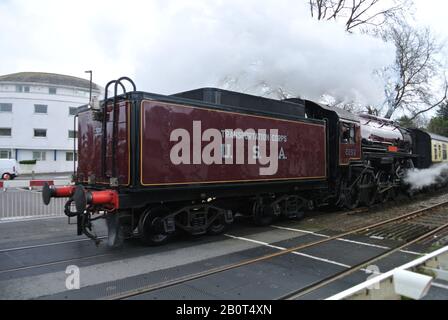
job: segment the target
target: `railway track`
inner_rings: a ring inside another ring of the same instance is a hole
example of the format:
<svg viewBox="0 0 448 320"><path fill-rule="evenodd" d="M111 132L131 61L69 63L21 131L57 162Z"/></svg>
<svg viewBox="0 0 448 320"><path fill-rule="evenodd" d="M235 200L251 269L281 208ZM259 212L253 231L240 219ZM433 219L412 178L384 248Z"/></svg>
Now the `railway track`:
<svg viewBox="0 0 448 320"><path fill-rule="evenodd" d="M114 252L107 253L96 254L80 257L76 257L65 259L60 259L52 261L28 265L12 268L4 269L0 269L0 275L9 273L37 268L52 266L58 265L66 263L73 263L77 261L82 261L96 258L111 257L115 256L117 254ZM82 239L76 239L54 242L42 243L34 245L30 245L0 249L0 254L6 254L13 253L19 251L30 250L42 248L49 248L67 244L89 242L93 240L84 238ZM356 212L367 211L369 208L358 208L357 210L349 211L347 212ZM142 248L136 251L140 252L146 252L147 248ZM100 236L97 238L102 240L107 239L107 236Z"/></svg>
<svg viewBox="0 0 448 320"><path fill-rule="evenodd" d="M333 276L323 279L304 288L289 293L279 298L282 299L297 299L332 282L359 270L364 266L383 258L410 245L420 242L443 231L448 228L448 215L439 214L437 210L448 205L448 201L417 210L407 214L369 225L361 227L316 241L303 244L288 249L235 263L214 268L200 272L145 286L116 294L100 297L102 299L107 299L114 300L125 299L196 280L249 265L268 260L304 249L316 246L351 235L362 234L373 237L377 234L387 235L389 238L394 235L400 236L405 233L407 237L395 238L403 242L403 243L382 253ZM408 228L403 228L404 224ZM412 224L413 228L408 227Z"/></svg>
<svg viewBox="0 0 448 320"><path fill-rule="evenodd" d="M279 298L283 300L295 300L323 287L347 276L363 268L364 267L374 263L410 245L417 243L426 239L448 228L448 223L446 223L430 231L425 233L410 241L389 250L360 263L348 269L330 277L321 280L315 283L295 291L289 293Z"/></svg>

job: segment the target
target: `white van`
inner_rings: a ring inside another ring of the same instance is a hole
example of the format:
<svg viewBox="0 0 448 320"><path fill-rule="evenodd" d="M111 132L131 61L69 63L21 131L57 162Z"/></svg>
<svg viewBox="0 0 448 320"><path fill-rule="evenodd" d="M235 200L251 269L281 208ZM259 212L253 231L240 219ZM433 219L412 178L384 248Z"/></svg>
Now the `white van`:
<svg viewBox="0 0 448 320"><path fill-rule="evenodd" d="M18 170L17 172L18 167L17 163L15 159L0 159L0 179L5 180L11 180L18 176Z"/></svg>

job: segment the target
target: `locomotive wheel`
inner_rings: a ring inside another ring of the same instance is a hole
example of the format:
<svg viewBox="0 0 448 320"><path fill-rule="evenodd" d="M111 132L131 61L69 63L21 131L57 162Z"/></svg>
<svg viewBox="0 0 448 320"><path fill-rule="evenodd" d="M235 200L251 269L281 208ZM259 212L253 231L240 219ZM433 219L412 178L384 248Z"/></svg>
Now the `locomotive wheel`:
<svg viewBox="0 0 448 320"><path fill-rule="evenodd" d="M346 192L345 195L345 201L344 205L347 209L352 210L358 207L360 202L360 195L359 186L359 182L356 184L355 184L351 190Z"/></svg>
<svg viewBox="0 0 448 320"><path fill-rule="evenodd" d="M254 223L258 226L267 226L271 224L273 222L274 218L274 208L270 205L262 204L257 201L253 203L253 219Z"/></svg>
<svg viewBox="0 0 448 320"><path fill-rule="evenodd" d="M406 190L405 194L410 198L412 199L416 194L417 196L418 191L414 189L409 189L407 190Z"/></svg>
<svg viewBox="0 0 448 320"><path fill-rule="evenodd" d="M171 212L165 207L157 207L148 209L143 213L140 219L139 226L139 231L141 239L144 244L152 246L156 246L164 244L169 241L172 235L171 233L165 233L163 225L163 217L169 214Z"/></svg>
<svg viewBox="0 0 448 320"><path fill-rule="evenodd" d="M396 189L394 188L392 188L388 190L387 195L388 201L394 201L396 197L397 193L396 194Z"/></svg>
<svg viewBox="0 0 448 320"><path fill-rule="evenodd" d="M380 193L377 194L377 196L378 202L382 203L386 203L388 201L392 198L393 189L390 189L384 192ZM381 185L379 186L383 186L389 183L389 178L386 172L382 171L379 174L378 179L378 183Z"/></svg>
<svg viewBox="0 0 448 320"><path fill-rule="evenodd" d="M378 195L379 201L383 203L385 203L389 201L393 201L396 197L396 192L395 188L392 188L386 191L381 194Z"/></svg>
<svg viewBox="0 0 448 320"><path fill-rule="evenodd" d="M368 186L369 186L368 189L363 190L362 204L368 207L372 206L375 203L377 191L377 186L375 180L375 178L373 172L368 172L364 174L363 175L361 179L361 185Z"/></svg>

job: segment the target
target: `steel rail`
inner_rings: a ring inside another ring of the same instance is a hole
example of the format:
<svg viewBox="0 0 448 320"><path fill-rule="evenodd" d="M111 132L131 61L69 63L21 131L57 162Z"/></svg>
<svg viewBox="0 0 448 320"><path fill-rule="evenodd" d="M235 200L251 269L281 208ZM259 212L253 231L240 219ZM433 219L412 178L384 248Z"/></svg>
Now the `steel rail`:
<svg viewBox="0 0 448 320"><path fill-rule="evenodd" d="M363 267L371 264L411 245L419 242L447 228L448 228L448 222L414 239L399 246L386 251L380 254L358 264L333 276L328 277L305 287L294 291L287 294L277 299L280 300L294 300L323 287L335 281L345 277L359 270Z"/></svg>
<svg viewBox="0 0 448 320"><path fill-rule="evenodd" d="M90 241L92 240L87 238L85 239L81 239L63 240L58 242L46 243L31 245L19 247L5 248L0 249L0 253L4 253L16 251L33 249L51 246L62 245L72 243L83 242ZM97 238L100 239L104 239L108 237L106 236L101 236Z"/></svg>
<svg viewBox="0 0 448 320"><path fill-rule="evenodd" d="M105 254L94 255L82 257L66 259L62 260L58 260L45 263L38 264L8 269L0 270L0 274L2 274L26 270L38 268L50 266L76 261L81 261L96 258L100 258L113 255L112 253L103 253Z"/></svg>
<svg viewBox="0 0 448 320"><path fill-rule="evenodd" d="M255 258L214 268L193 274L180 277L170 280L153 284L136 289L131 290L121 293L98 298L100 299L105 299L116 300L128 298L142 294L165 288L191 281L241 267L270 259L300 250L311 247L353 234L378 227L387 224L403 220L404 221L417 217L430 211L448 204L448 201L445 201L428 207L413 211L413 212L366 226L361 227L345 232L320 240L303 244L289 249L265 255Z"/></svg>

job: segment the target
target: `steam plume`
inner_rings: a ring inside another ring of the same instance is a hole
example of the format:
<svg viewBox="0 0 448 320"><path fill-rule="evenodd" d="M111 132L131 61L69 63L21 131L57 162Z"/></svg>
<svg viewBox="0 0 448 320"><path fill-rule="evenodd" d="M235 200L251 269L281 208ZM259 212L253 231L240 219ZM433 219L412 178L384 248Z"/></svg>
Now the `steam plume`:
<svg viewBox="0 0 448 320"><path fill-rule="evenodd" d="M0 33L0 42L6 49L1 54L0 74L22 71L41 71L63 73L85 77L84 70L94 69L94 81L102 85L125 74L134 78L140 90L167 94L205 86L219 86L255 94L268 95L272 91L281 91L290 95L317 100L324 94L329 94L339 101L352 101L373 105L382 103L384 99L382 80L375 76L375 71L394 63L394 48L380 40L367 35L346 33L343 25L333 21L315 21L310 16L308 1L292 0L206 0L154 0L150 1L80 0L66 4L56 0L42 0L38 1L16 0L12 1L0 1L0 19L3 29L14 31Z"/></svg>
<svg viewBox="0 0 448 320"><path fill-rule="evenodd" d="M426 169L415 169L408 171L403 181L410 186L412 190L420 190L424 188L444 183L448 181L448 166L447 162L442 164L438 164Z"/></svg>

